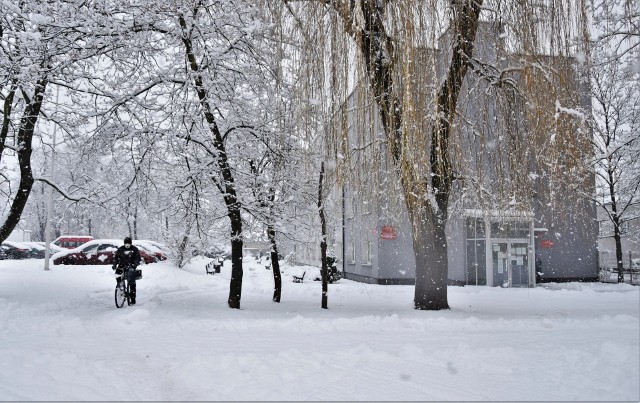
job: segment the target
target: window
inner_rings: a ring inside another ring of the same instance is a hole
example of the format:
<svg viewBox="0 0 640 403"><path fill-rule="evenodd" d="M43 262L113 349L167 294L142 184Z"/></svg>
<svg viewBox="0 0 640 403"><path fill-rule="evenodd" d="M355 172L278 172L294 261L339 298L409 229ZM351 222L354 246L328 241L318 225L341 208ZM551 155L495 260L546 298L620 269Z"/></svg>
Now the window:
<svg viewBox="0 0 640 403"><path fill-rule="evenodd" d="M343 260L343 253L342 244L341 242L337 242L334 248L334 253L339 260Z"/></svg>
<svg viewBox="0 0 640 403"><path fill-rule="evenodd" d="M601 237L602 236L613 236L614 232L614 230L613 223L609 220L599 221L600 227L599 232Z"/></svg>
<svg viewBox="0 0 640 403"><path fill-rule="evenodd" d="M626 221L621 221L619 225L619 230L621 235L627 235L629 232L629 222L625 220Z"/></svg>
<svg viewBox="0 0 640 403"><path fill-rule="evenodd" d="M351 241L350 246L350 250L349 255L350 263L354 264L355 262L355 254L356 256L355 249L355 242Z"/></svg>
<svg viewBox="0 0 640 403"><path fill-rule="evenodd" d="M97 249L99 245L98 244L94 244L84 248L82 251L84 253L88 253L95 252Z"/></svg>
<svg viewBox="0 0 640 403"><path fill-rule="evenodd" d="M470 217L471 218L467 218L467 239L472 239L479 238L481 239L485 237L485 224L483 219Z"/></svg>
<svg viewBox="0 0 640 403"><path fill-rule="evenodd" d="M373 209L373 198L371 197L365 197L362 201L362 206L361 211L363 215L370 215ZM364 185L369 186L369 183Z"/></svg>
<svg viewBox="0 0 640 403"><path fill-rule="evenodd" d="M345 212L345 218L349 219L353 219L355 216L355 197L353 196L345 196L344 204Z"/></svg>
<svg viewBox="0 0 640 403"><path fill-rule="evenodd" d="M491 238L529 238L529 222L512 222L504 221L502 222L491 222Z"/></svg>
<svg viewBox="0 0 640 403"><path fill-rule="evenodd" d="M363 241L362 250L362 263L366 265L371 265L371 258L372 254L371 247L372 242L369 240L365 241Z"/></svg>
<svg viewBox="0 0 640 403"><path fill-rule="evenodd" d="M486 245L485 240L467 240L466 256L467 260L467 284L472 285L486 285Z"/></svg>

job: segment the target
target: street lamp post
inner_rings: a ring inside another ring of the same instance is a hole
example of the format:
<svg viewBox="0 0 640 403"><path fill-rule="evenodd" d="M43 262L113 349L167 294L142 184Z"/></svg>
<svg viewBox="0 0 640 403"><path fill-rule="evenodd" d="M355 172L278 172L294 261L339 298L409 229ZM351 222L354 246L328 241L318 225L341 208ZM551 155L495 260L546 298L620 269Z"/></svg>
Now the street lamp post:
<svg viewBox="0 0 640 403"><path fill-rule="evenodd" d="M51 224L53 205L53 194L51 186L48 186L46 190L47 210L47 215L45 229L45 261L44 270L49 271L50 260L51 228ZM57 124L54 122L52 141L51 154L50 173L49 177L51 181L55 173L55 156L56 138ZM57 108L59 97L59 86L56 90L56 108Z"/></svg>

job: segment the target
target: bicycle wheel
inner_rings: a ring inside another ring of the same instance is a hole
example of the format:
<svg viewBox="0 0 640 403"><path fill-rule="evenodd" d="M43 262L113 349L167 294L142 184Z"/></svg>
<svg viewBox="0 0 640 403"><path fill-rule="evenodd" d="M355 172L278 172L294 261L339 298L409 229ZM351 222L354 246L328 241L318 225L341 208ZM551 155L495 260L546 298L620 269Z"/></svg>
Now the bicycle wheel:
<svg viewBox="0 0 640 403"><path fill-rule="evenodd" d="M126 291L127 289L126 295L127 303L130 307L131 303L131 299L130 286L128 281L127 280L126 287Z"/></svg>
<svg viewBox="0 0 640 403"><path fill-rule="evenodd" d="M123 279L120 283L120 284L116 286L115 291L115 303L117 308L121 308L125 305L124 304L126 298L128 301L128 297L125 286L126 287L127 287L126 280Z"/></svg>

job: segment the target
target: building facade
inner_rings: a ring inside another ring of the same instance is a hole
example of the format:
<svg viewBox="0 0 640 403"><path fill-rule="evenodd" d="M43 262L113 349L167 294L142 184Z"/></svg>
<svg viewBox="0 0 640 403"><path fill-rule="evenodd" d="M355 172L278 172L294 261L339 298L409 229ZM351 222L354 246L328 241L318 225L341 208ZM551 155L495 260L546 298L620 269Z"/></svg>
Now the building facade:
<svg viewBox="0 0 640 403"><path fill-rule="evenodd" d="M518 55L508 53L487 36L497 36L489 24L481 27L475 54L478 61L500 65L514 73L509 78L520 87L529 89L528 97L508 91L497 94L489 81L480 74L468 73L463 86L452 149L457 154L453 166L465 179L454 184L447 230L449 284L513 287L531 287L541 281L589 281L598 279L597 235L596 205L583 195L593 194L595 175L578 164L590 151L588 133L579 123L580 110L590 110L589 98L584 96L574 61L570 58L542 56L535 62L544 64L559 77L545 77L530 64L519 63L520 68L508 68L520 60ZM412 284L415 280L415 262L410 222L394 166L384 150L385 142L375 104L364 102L366 86L361 86L347 99L331 128L342 132L354 157L348 164L353 172L337 193L342 194L335 212L342 215L341 235L334 243L345 277L363 282L385 284ZM401 77L419 84L405 87L412 91L414 113L428 115L433 109L427 97L446 72L448 37L444 34L438 50L428 49L416 53L414 64L424 63L431 74L418 79L419 68L414 69L417 74ZM372 144L371 138L378 139L379 152L365 150L364 144ZM428 122L419 130L430 130Z"/></svg>

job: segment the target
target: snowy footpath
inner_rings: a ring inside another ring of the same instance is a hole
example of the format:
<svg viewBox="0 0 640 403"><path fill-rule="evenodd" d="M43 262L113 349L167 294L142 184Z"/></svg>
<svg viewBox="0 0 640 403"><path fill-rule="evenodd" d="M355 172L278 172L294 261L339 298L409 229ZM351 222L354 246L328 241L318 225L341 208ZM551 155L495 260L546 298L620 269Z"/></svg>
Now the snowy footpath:
<svg viewBox="0 0 640 403"><path fill-rule="evenodd" d="M413 400L524 400L563 401L567 400L640 401L640 287L623 284L579 283L549 284L533 289L510 289L479 287L449 287L449 311L430 312L412 310L413 286L379 286L345 280L329 285L329 310L320 309L321 283L312 280L293 284L291 276L303 268L284 267L282 303L272 303L273 273L247 258L245 266L241 311L227 308L230 270L229 261L216 276L205 275L206 258L179 269L167 262L143 266L143 279L138 282L138 305L116 309L114 302L115 279L109 266L53 266L50 272L43 271L43 260L0 261L0 400Z"/></svg>

